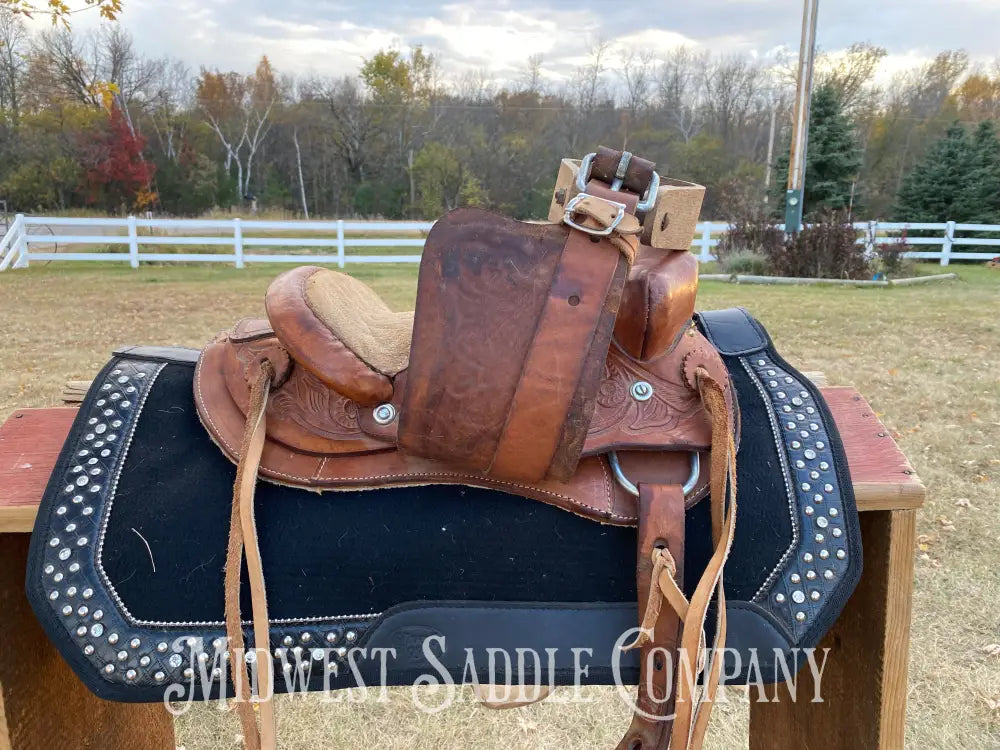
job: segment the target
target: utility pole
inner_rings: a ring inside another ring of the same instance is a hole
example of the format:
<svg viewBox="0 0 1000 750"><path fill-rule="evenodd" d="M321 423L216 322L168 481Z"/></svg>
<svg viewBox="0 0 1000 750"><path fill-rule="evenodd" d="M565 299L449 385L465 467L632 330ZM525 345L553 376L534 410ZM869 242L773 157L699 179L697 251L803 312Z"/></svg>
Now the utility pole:
<svg viewBox="0 0 1000 750"><path fill-rule="evenodd" d="M776 123L777 103L772 91L771 101L770 126L766 162L766 168L764 184L764 203L768 204L773 164L773 153L776 131Z"/></svg>
<svg viewBox="0 0 1000 750"><path fill-rule="evenodd" d="M811 95L814 64L816 29L819 0L804 0L804 7L801 42L797 78L797 88L793 119L793 127L786 198L785 221L786 233L798 233L802 220Z"/></svg>

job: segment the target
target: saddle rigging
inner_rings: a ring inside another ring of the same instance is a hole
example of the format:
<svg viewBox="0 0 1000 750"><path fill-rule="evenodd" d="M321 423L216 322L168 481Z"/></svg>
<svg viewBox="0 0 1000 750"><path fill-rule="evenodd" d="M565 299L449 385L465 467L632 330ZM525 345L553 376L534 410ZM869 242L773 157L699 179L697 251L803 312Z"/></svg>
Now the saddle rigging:
<svg viewBox="0 0 1000 750"><path fill-rule="evenodd" d="M246 693L240 608L240 567L245 555L249 575L255 643L270 643L263 565L257 547L253 500L256 477L305 487L340 488L448 482L506 488L556 504L598 521L638 525L637 582L642 629L631 647L642 649L638 709L620 748L683 748L700 745L722 661L710 659L700 699L691 695L699 677L652 666L654 651L667 648L677 656L670 664L704 664L704 621L713 598L717 602L716 645L725 642L726 616L722 571L735 529L735 402L722 359L691 323L698 264L686 249L659 249L640 243L646 222L654 221L660 181L652 163L604 148L584 160L559 224L528 225L479 209L457 209L438 221L427 238L421 262L415 313L394 313L364 284L341 273L305 266L283 274L270 285L265 298L268 321L243 320L204 350L195 377L198 412L215 440L238 465L226 573L226 617L231 667L249 748L275 746L271 701L262 701L260 734ZM710 493L714 552L690 601L680 591L686 507L707 484ZM676 462L661 461L663 452L690 452L693 475L678 474ZM268 685L270 659L257 657L249 666ZM710 454L708 481L700 476L701 452ZM690 684L671 699L667 689L683 678ZM605 475L604 497L592 491L598 473ZM620 479L612 491L606 477L609 468Z"/></svg>

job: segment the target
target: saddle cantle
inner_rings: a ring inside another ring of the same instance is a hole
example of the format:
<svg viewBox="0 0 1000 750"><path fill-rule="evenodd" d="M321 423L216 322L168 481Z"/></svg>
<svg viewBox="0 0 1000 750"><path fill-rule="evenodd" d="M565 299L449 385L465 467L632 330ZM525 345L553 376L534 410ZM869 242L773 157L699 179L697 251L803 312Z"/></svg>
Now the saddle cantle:
<svg viewBox="0 0 1000 750"><path fill-rule="evenodd" d="M762 651L757 672L778 679L778 660L817 643L854 587L861 562L856 512L836 429L817 389L779 357L761 326L742 311L694 314L698 262L688 251L701 194L697 186L659 179L651 162L602 148L579 163L564 161L552 200L556 224L525 224L479 209L457 209L437 222L425 241L415 313L394 312L356 278L313 266L279 275L265 294L266 320L243 319L199 352L134 349L117 354L89 393L43 500L29 562L28 593L44 627L86 683L103 697L159 701L167 684L180 696L235 694L248 747L274 746L272 703L260 690L260 728L249 700L263 684L284 690L349 686L357 670L341 669L351 646L398 648L402 660L386 675L391 684L407 684L430 668L411 643L415 633L446 635L455 650L438 658L458 680L464 675L466 649L597 647L588 680L609 685L618 673L639 685L636 714L619 748L698 747L718 682L744 673L719 646L741 655ZM571 683L578 671L558 656L552 680ZM623 655L607 648L638 623ZM94 526L71 545L71 531ZM359 669L368 684L384 676Z"/></svg>

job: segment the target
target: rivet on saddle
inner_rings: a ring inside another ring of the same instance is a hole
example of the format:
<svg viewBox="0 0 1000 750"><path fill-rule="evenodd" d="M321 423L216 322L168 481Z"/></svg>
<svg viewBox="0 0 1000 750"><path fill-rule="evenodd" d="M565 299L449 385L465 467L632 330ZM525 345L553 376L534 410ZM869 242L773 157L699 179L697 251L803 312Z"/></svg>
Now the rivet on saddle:
<svg viewBox="0 0 1000 750"><path fill-rule="evenodd" d="M252 511L255 476L287 484L338 489L428 483L462 483L511 490L604 522L639 525L637 576L642 631L629 648L642 648L639 708L621 748L686 747L699 742L710 703L694 697L698 675L681 673L704 656L702 626L713 595L720 606L715 641L726 640L722 571L734 528L736 408L726 369L716 351L692 324L698 265L686 246L652 247L639 240L652 237L654 224L666 227L673 206L651 162L603 148L586 159L559 196L564 205L560 223L527 224L478 209L458 209L441 218L427 237L420 269L415 313L394 313L362 282L333 271L307 266L280 275L266 291L267 321L243 321L204 350L195 377L197 409L214 439L239 466L227 576L227 618L231 649L242 649L239 602L240 549L246 544L257 643L268 643L268 616ZM715 551L690 602L681 591L685 511L710 486ZM646 663L655 649L686 653L674 675ZM704 668L702 698L712 698L722 661L712 658ZM264 746L273 743L270 706L265 703L261 729ZM255 720L244 702L243 727L255 737ZM708 478L698 472L702 452L710 455ZM265 682L268 659L258 659Z"/></svg>

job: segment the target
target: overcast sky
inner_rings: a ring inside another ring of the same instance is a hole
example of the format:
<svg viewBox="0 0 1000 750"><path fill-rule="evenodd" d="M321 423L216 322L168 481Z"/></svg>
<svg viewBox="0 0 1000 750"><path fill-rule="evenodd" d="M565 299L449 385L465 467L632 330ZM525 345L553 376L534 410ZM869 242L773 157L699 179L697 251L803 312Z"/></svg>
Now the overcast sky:
<svg viewBox="0 0 1000 750"><path fill-rule="evenodd" d="M177 56L193 66L250 71L261 54L268 54L277 70L300 73L354 74L363 58L389 45L404 49L420 43L444 61L446 73L488 67L500 82L518 77L530 55L541 52L548 75L556 79L583 62L587 47L598 38L664 50L683 43L712 49L769 55L782 48L798 51L802 5L801 0L709 0L609 2L605 0L476 0L461 3L325 0L125 0L122 21L146 54ZM821 49L834 51L861 40L887 47L890 53L883 74L932 56L942 49L965 48L975 60L988 61L1000 55L1000 0L820 0L818 42ZM97 24L94 14L79 14L74 21L79 28Z"/></svg>

